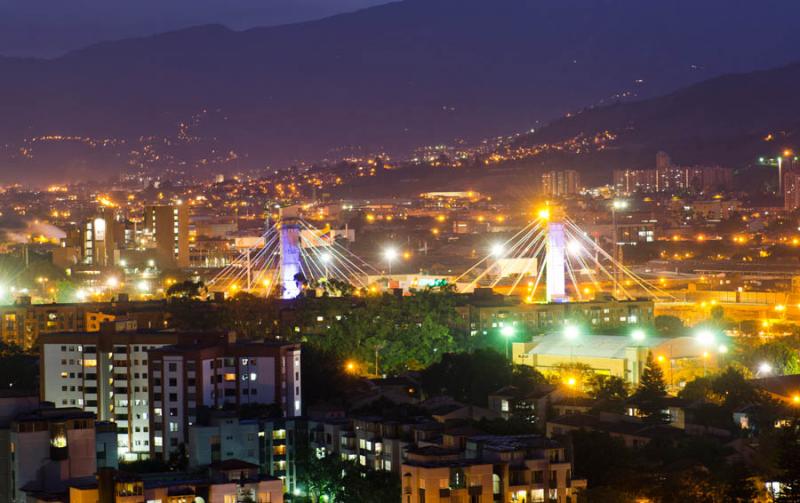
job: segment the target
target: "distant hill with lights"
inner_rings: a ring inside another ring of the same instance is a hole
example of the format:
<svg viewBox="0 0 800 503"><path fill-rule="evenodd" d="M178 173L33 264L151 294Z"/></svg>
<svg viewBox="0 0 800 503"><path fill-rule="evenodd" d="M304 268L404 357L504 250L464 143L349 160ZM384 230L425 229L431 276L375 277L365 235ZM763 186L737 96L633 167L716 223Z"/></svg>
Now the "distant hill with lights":
<svg viewBox="0 0 800 503"><path fill-rule="evenodd" d="M451 142L457 138L475 139L534 128L581 106L657 95L720 75L782 65L795 60L800 43L800 3L781 0L675 0L668 2L644 2L640 0L406 0L312 22L236 32L221 26L204 26L148 37L101 43L49 60L0 58L0 180L86 176L139 166L210 172L340 157L349 152L386 152L400 156L416 146ZM556 135L570 123L556 123L543 131ZM606 118L627 109L616 107L602 113ZM588 126L593 114L580 114Z"/></svg>
<svg viewBox="0 0 800 503"><path fill-rule="evenodd" d="M800 63L773 69L718 77L660 97L610 106L587 109L570 117L557 120L532 134L525 135L517 140L518 145L533 145L557 142L582 134L590 136L596 132L609 131L616 135L608 154L635 159L642 154L652 163L652 155L658 150L665 150L682 163L718 163L740 166L761 156L773 156L787 148L800 148L800 94L796 91L800 78Z"/></svg>

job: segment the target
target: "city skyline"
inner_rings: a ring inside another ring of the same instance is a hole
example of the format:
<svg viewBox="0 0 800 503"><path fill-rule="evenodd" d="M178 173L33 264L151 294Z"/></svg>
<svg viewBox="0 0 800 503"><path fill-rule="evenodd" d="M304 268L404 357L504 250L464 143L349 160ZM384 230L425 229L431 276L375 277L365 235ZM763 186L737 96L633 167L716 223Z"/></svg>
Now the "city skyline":
<svg viewBox="0 0 800 503"><path fill-rule="evenodd" d="M797 2L589 0L231 0L166 0L124 4L6 0L0 10L0 503L800 503L800 92L800 38Z"/></svg>

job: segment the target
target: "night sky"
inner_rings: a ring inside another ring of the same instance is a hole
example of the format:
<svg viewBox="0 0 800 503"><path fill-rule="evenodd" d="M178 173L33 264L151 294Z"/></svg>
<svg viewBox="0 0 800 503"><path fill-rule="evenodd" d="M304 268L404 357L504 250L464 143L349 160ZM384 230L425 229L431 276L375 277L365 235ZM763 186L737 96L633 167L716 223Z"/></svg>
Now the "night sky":
<svg viewBox="0 0 800 503"><path fill-rule="evenodd" d="M54 56L95 42L156 33L199 24L220 23L235 29L272 25L317 18L387 2L389 0L68 0L0 0L0 56Z"/></svg>

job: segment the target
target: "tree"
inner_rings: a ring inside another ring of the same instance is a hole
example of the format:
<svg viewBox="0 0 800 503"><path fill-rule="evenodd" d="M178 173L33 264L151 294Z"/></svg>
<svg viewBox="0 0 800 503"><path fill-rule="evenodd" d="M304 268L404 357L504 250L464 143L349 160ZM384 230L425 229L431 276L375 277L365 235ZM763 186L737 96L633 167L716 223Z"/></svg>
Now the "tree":
<svg viewBox="0 0 800 503"><path fill-rule="evenodd" d="M184 443L179 443L177 450L170 452L168 459L167 464L171 470L176 471L181 471L186 469L189 461L186 446Z"/></svg>
<svg viewBox="0 0 800 503"><path fill-rule="evenodd" d="M352 463L346 463L335 453L323 458L312 457L308 464L305 472L302 477L301 485L313 503L322 501L324 495L330 503L344 501L344 487L343 480L345 471L349 469L353 469Z"/></svg>
<svg viewBox="0 0 800 503"><path fill-rule="evenodd" d="M745 377L740 371L732 367L728 367L724 371L713 378L711 385L711 389L719 398L723 405L727 408L732 410L750 403L756 402L759 398L759 394L756 388Z"/></svg>
<svg viewBox="0 0 800 503"><path fill-rule="evenodd" d="M725 312L723 307L719 305L715 305L711 307L710 312L711 321L717 326L723 325L724 320L724 316Z"/></svg>
<svg viewBox="0 0 800 503"><path fill-rule="evenodd" d="M608 433L580 430L570 432L569 440L574 456L574 471L576 476L587 480L589 490L587 495L588 501L604 501L615 502L634 501L638 484L636 480L640 478L642 472L637 465L634 452L627 448L621 439L612 437ZM617 498L612 497L606 498L595 494L607 492L601 488L609 488Z"/></svg>
<svg viewBox="0 0 800 503"><path fill-rule="evenodd" d="M323 296L330 297L352 297L355 291L355 287L350 283L333 278L327 278L317 281L312 281L309 286L309 289L321 289Z"/></svg>
<svg viewBox="0 0 800 503"><path fill-rule="evenodd" d="M39 368L37 356L25 352L18 346L0 343L0 389L8 389L22 391L30 391L35 393L38 389L39 381Z"/></svg>
<svg viewBox="0 0 800 503"><path fill-rule="evenodd" d="M713 399L712 382L713 380L711 376L699 377L687 382L683 389L678 392L678 397L691 401L707 401Z"/></svg>
<svg viewBox="0 0 800 503"><path fill-rule="evenodd" d="M54 297L56 302L61 303L68 303L75 302L77 298L77 288L73 282L66 280L61 280L56 283Z"/></svg>
<svg viewBox="0 0 800 503"><path fill-rule="evenodd" d="M224 326L233 330L244 338L253 339L263 338L272 334L278 319L278 314L276 305L273 301L244 292L240 292L232 298L226 301L224 305Z"/></svg>
<svg viewBox="0 0 800 503"><path fill-rule="evenodd" d="M471 353L454 353L444 355L441 361L430 366L422 372L422 387L428 395L446 394L457 400L477 405L485 406L490 393L510 384L512 380L512 367L503 355L492 349L481 349Z"/></svg>
<svg viewBox="0 0 800 503"><path fill-rule="evenodd" d="M205 286L203 282L196 282L189 280L185 280L185 281L173 284L167 289L166 293L167 297L178 297L190 299L195 299L201 296L202 292L205 290Z"/></svg>
<svg viewBox="0 0 800 503"><path fill-rule="evenodd" d="M224 307L214 303L200 301L200 300L176 297L167 304L167 309L170 315L170 322L171 326L179 330L190 331L221 331L225 329L227 316Z"/></svg>
<svg viewBox="0 0 800 503"><path fill-rule="evenodd" d="M782 491L777 495L776 502L797 503L800 499L800 424L795 420L792 425L781 429L778 435L779 441L777 445L777 463L778 475L776 480L782 484Z"/></svg>
<svg viewBox="0 0 800 503"><path fill-rule="evenodd" d="M562 383L569 382L574 379L576 388L579 389L585 389L589 381L595 376L595 372L593 368L587 364L580 362L562 362L557 364L553 367L557 373L550 377L557 383Z"/></svg>
<svg viewBox="0 0 800 503"><path fill-rule="evenodd" d="M527 365L514 365L512 371L512 380L511 384L524 393L534 391L539 385L546 384L547 380L539 371L532 367Z"/></svg>
<svg viewBox="0 0 800 503"><path fill-rule="evenodd" d="M647 358L644 370L640 379L640 383L633 397L640 411L647 421L657 423L666 423L668 418L664 411L667 393L667 387L662 370L655 360L651 351L649 352Z"/></svg>
<svg viewBox="0 0 800 503"><path fill-rule="evenodd" d="M724 501L734 503L747 503L755 501L759 501L760 492L756 484L756 479L750 469L742 463L736 463L725 469L723 484L723 491Z"/></svg>
<svg viewBox="0 0 800 503"><path fill-rule="evenodd" d="M308 406L323 402L343 404L349 390L359 385L360 381L356 376L346 373L345 362L332 352L320 350L316 345L304 345L301 362L303 383L303 405Z"/></svg>
<svg viewBox="0 0 800 503"><path fill-rule="evenodd" d="M742 354L741 359L741 363L747 367L752 369L756 368L763 362L769 363L775 373L780 374L793 374L800 373L800 357L798 357L798 345L788 339L770 340L769 341L751 348Z"/></svg>
<svg viewBox="0 0 800 503"><path fill-rule="evenodd" d="M587 392L589 396L597 400L622 402L629 397L629 385L623 378L616 376L603 375L599 374L595 374L589 379Z"/></svg>
<svg viewBox="0 0 800 503"><path fill-rule="evenodd" d="M442 355L461 346L451 332L451 328L459 323L451 292L424 290L407 297L397 297L393 295L369 296L363 303L349 308L322 327L318 336L308 339L308 343L335 354L344 360L355 359L374 372L377 359L379 374L395 374L408 370L419 370L439 360Z"/></svg>
<svg viewBox="0 0 800 503"><path fill-rule="evenodd" d="M346 470L343 480L344 492L343 502L364 503L379 503L400 501L401 495L401 485L400 478L397 474L384 471L356 469Z"/></svg>
<svg viewBox="0 0 800 503"><path fill-rule="evenodd" d="M676 336L681 334L686 328L680 318L669 315L660 315L655 318L654 322L656 330L663 336Z"/></svg>

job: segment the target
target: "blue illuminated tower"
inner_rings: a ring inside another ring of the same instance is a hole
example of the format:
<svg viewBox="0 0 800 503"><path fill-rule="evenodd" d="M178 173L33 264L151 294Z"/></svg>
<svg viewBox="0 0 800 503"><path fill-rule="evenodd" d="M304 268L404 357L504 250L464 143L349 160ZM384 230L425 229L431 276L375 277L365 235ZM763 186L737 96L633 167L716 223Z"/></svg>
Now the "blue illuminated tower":
<svg viewBox="0 0 800 503"><path fill-rule="evenodd" d="M565 268L566 264L565 259L566 241L563 223L550 221L547 225L546 273L546 286L547 302L565 302L567 299L565 291Z"/></svg>
<svg viewBox="0 0 800 503"><path fill-rule="evenodd" d="M285 218L282 216L280 224L280 263L281 299L295 299L300 293L301 289L300 284L297 279L302 272L301 261L300 238L300 227L294 218Z"/></svg>

